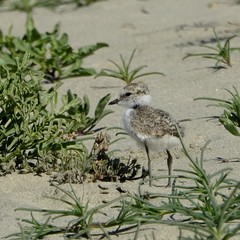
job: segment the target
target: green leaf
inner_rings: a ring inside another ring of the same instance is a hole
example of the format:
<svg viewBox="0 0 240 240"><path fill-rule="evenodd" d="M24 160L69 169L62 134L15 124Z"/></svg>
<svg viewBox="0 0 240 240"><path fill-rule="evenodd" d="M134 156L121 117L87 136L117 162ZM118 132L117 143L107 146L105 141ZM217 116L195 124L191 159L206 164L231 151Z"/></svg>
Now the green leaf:
<svg viewBox="0 0 240 240"><path fill-rule="evenodd" d="M98 103L98 104L95 110L95 119L98 119L102 117L103 112L111 97L111 95L109 94L105 96L101 99L100 100Z"/></svg>
<svg viewBox="0 0 240 240"><path fill-rule="evenodd" d="M83 104L84 104L83 108L86 115L89 113L90 107L89 99L87 95L84 95L83 100Z"/></svg>
<svg viewBox="0 0 240 240"><path fill-rule="evenodd" d="M78 49L78 53L81 57L85 57L94 53L95 51L104 47L108 47L109 45L106 43L102 43L100 42L93 45L89 45L84 47L82 47Z"/></svg>
<svg viewBox="0 0 240 240"><path fill-rule="evenodd" d="M59 40L61 45L67 45L68 41L68 36L65 32L64 35L63 33L60 40Z"/></svg>
<svg viewBox="0 0 240 240"><path fill-rule="evenodd" d="M14 45L17 51L18 50L22 51L24 52L25 50L25 52L30 51L29 45L24 41L21 40L17 38L14 38L13 41Z"/></svg>
<svg viewBox="0 0 240 240"><path fill-rule="evenodd" d="M230 117L226 116L226 112L224 115L219 118L219 120L228 131L232 134L236 136L240 136L240 132L239 131L235 125L229 118Z"/></svg>
<svg viewBox="0 0 240 240"><path fill-rule="evenodd" d="M4 54L0 54L0 65L11 65L15 66L16 64L16 62L8 55Z"/></svg>

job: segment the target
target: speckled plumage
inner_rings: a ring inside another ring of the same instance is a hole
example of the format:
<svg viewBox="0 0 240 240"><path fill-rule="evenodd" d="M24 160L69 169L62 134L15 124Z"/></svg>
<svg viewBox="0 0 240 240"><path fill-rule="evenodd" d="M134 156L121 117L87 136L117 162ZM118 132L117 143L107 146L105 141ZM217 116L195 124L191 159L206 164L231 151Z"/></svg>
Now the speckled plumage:
<svg viewBox="0 0 240 240"><path fill-rule="evenodd" d="M139 133L148 135L152 137L161 137L167 134L178 137L178 133L175 126L176 122L176 121L172 119L170 115L166 112L162 110L153 108L153 107L146 105L141 105L143 106L138 106L132 113L130 117L131 117L130 123L134 131Z"/></svg>
<svg viewBox="0 0 240 240"><path fill-rule="evenodd" d="M118 99L114 100L109 104L118 104L126 106L128 108L125 113L123 119L123 123L126 130L134 139L145 147L147 153L148 161L149 175L151 179L151 161L149 154L149 149L153 150L160 151L166 150L168 155L168 169L169 175L171 174L172 162L172 157L169 151L169 148L176 146L180 143L179 138L178 132L176 128L176 124L178 126L181 136L183 136L183 128L172 118L168 112L158 109L152 107L148 105L151 100L148 87L145 83L140 82L136 83L132 83L123 88L123 90ZM171 179L169 178L168 185L171 185ZM151 185L151 180L150 180L149 184Z"/></svg>

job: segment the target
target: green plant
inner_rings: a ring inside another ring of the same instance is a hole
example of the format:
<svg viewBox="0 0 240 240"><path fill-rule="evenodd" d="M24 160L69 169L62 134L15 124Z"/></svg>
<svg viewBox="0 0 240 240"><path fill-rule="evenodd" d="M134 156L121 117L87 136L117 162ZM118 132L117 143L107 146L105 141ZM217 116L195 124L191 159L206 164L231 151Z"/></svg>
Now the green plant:
<svg viewBox="0 0 240 240"><path fill-rule="evenodd" d="M85 6L93 3L99 1L103 1L101 0L68 0L73 3L74 3L78 6Z"/></svg>
<svg viewBox="0 0 240 240"><path fill-rule="evenodd" d="M88 205L82 205L80 198L76 195L74 191L67 191L57 186L54 186L59 190L65 194L65 196L61 198L52 198L57 201L64 203L68 208L67 210L59 209L60 210L46 209L16 209L21 210L35 212L41 212L45 214L50 216L46 222L42 223L38 221L34 217L32 213L31 214L32 219L30 220L24 219L23 222L30 224L30 227L26 227L21 229L21 233L8 236L9 237L14 237L14 239L22 239L22 236L30 237L34 239L38 239L48 235L54 234L65 233L68 237L83 236L89 237L89 233L92 227L93 215L98 212L100 208L89 209ZM72 216L73 220L69 220L68 226L64 227L60 227L49 223L50 218L53 221L58 218L64 218L62 217L68 218ZM51 217L55 215L57 217ZM68 197L68 199L65 198Z"/></svg>
<svg viewBox="0 0 240 240"><path fill-rule="evenodd" d="M106 43L98 43L94 45L85 46L80 48L76 51L68 44L68 35L65 33L60 36L59 30L59 24L56 24L52 32L47 32L43 34L39 33L34 24L31 14L29 14L26 23L26 34L22 37L17 37L10 34L5 36L0 30L0 65L8 66L12 71L16 71L17 67L15 60L16 57L22 58L27 51L30 55L31 65L28 66L30 70L34 69L44 73L44 78L52 82L62 79L83 76L90 76L96 74L95 70L92 68L82 68L83 59L92 54L99 49L108 46ZM0 72L1 76L4 77L4 72Z"/></svg>
<svg viewBox="0 0 240 240"><path fill-rule="evenodd" d="M56 10L59 6L64 5L70 4L74 4L75 7L79 7L88 5L97 1L99 0L17 0L13 1L9 0L1 0L0 2L0 6L4 6L7 10L13 11L16 10L26 12L28 13L33 11L36 8L47 8L52 10Z"/></svg>
<svg viewBox="0 0 240 240"><path fill-rule="evenodd" d="M208 143L203 148L200 158L195 160L194 157L190 156L185 146L182 141L183 150L190 161L191 170L179 169L180 175L178 178L191 182L190 185L179 185L175 183L170 197L168 197L169 201L164 207L166 211L173 209L173 212L180 214L186 217L187 222L179 222L175 223L183 229L186 229L194 234L194 239L212 239L217 240L228 239L240 234L240 226L238 222L240 218L240 183L236 180L229 178L228 177L231 171L231 168L222 169L211 174L206 171L203 166L204 156L204 150Z"/></svg>
<svg viewBox="0 0 240 240"><path fill-rule="evenodd" d="M195 160L194 157L190 156L183 143L183 149L187 157L190 161L191 170L182 169L176 170L180 173L174 176L175 179L171 194L147 193L142 194L140 187L139 197L133 196L134 201L125 201L126 207L133 209L134 208L139 212L144 212L140 220L138 217L135 221L141 221L141 223L155 223L179 226L180 230L180 239L201 239L226 240L236 236L240 235L240 226L239 222L240 216L240 183L236 180L229 178L230 169L224 169L211 173L207 173L203 166L203 154L207 144L203 148L200 158ZM157 206L144 199L145 198L149 199L154 198L158 198L162 199L161 205ZM185 231L192 233L188 237L184 237ZM177 220L180 214L182 220ZM177 184L178 180L181 180L181 184ZM162 200L167 198L167 202Z"/></svg>
<svg viewBox="0 0 240 240"><path fill-rule="evenodd" d="M202 97L194 99L195 100L206 100L214 102L216 102L216 104L211 104L207 106L211 106L220 107L224 109L223 115L219 116L219 120L224 127L232 134L236 136L240 136L240 130L239 132L240 122L240 97L239 93L235 87L233 87L235 91L225 90L231 95L232 99L231 100L227 100L215 98L206 97Z"/></svg>
<svg viewBox="0 0 240 240"><path fill-rule="evenodd" d="M208 174L203 165L204 159L204 151L207 145L203 147L200 158L191 157L182 141L183 150L190 162L190 169L179 169L177 176L170 176L175 179L171 193L167 194L146 192L142 193L141 188L142 184L139 185L139 195L134 195L129 193L121 197L102 205L92 209L88 209L88 205L84 206L78 203L75 199L77 199L76 194L74 194L73 202L67 201L61 198L61 201L65 202L70 210L32 209L20 209L25 211L40 212L51 216L51 218L56 215L61 217L74 216L74 220L70 221L67 227L58 227L46 221L42 223L38 222L32 215L31 220L27 219L23 220L31 226L21 228L21 233L12 234L10 237L33 234L38 231L41 231L41 237L61 232L66 234L67 236L75 230L72 236L74 238L86 236L91 237L96 229L102 230L104 236L108 236L112 234L119 234L136 228L136 237L141 226L147 224L163 224L179 226L180 230L180 239L202 239L225 240L230 239L234 236L240 235L240 226L239 222L240 216L240 182L229 178L230 169L224 169ZM103 212L104 208L111 206L119 211L116 216L98 223L94 222L94 218L99 211ZM188 237L184 237L186 231L191 233ZM160 199L157 201L151 202L151 198ZM117 227L116 231L111 231L112 227ZM68 192L64 193L69 196ZM76 207L76 202L79 207ZM161 178L167 178L167 176Z"/></svg>
<svg viewBox="0 0 240 240"><path fill-rule="evenodd" d="M143 194L141 190L141 185L139 185L139 196L132 196L131 200L124 201L125 207L142 213L141 218L137 217L132 219L132 222L139 222L142 224L156 223L179 226L180 230L180 239L203 239L226 240L236 236L240 235L240 226L239 222L240 216L240 181L229 178L231 168L222 169L212 173L207 173L203 166L204 158L204 151L208 143L203 148L199 159L190 155L181 139L183 150L190 163L191 170L181 169L175 170L179 173L175 176L172 176L175 180L170 194L153 193L148 192ZM161 204L156 206L149 201L145 199L160 198ZM191 233L190 237L184 237L185 230ZM181 220L177 220L179 215L181 216ZM177 181L180 180L181 184Z"/></svg>
<svg viewBox="0 0 240 240"><path fill-rule="evenodd" d="M50 197L55 200L63 203L68 208L64 209L47 209L23 208L15 209L18 211L27 211L31 212L31 219L24 219L21 221L29 225L23 226L20 225L20 232L9 235L7 238L14 239L25 239L36 239L55 234L63 234L66 238L75 239L82 237L86 237L92 239L93 234L101 237L105 236L110 239L109 235L114 235L123 233L135 228L137 229L136 236L139 230L142 216L146 215L149 212L138 211L132 205L126 205L124 199L129 198L127 194L99 206L91 208L90 209L88 203L84 205L80 199L72 189L68 191L55 185L58 190L65 194L60 198ZM114 204L121 202L121 206L116 218L107 219L107 214L104 213ZM38 221L33 214L35 212L42 213L47 219L43 222ZM59 223L55 220L59 218L64 218L66 219L71 218L67 222L66 226L59 226ZM103 214L102 221L95 221L95 217L100 214ZM159 219L159 216L155 216L155 219ZM112 230L113 227L117 227L116 230ZM148 209L152 209L150 205ZM148 210L146 206L144 210ZM153 213L157 213L156 209ZM139 218L139 221L135 220Z"/></svg>
<svg viewBox="0 0 240 240"><path fill-rule="evenodd" d="M205 58L211 59L216 61L215 68L217 68L219 64L220 63L224 64L230 67L232 66L231 63L231 52L235 51L236 50L240 51L240 48L231 48L230 45L230 40L237 36L235 35L228 38L227 39L223 45L221 43L215 31L214 29L214 33L215 39L217 44L216 47L201 45L200 46L211 50L214 52L198 53L195 54L189 53L182 59L185 59L191 57L199 56Z"/></svg>
<svg viewBox="0 0 240 240"><path fill-rule="evenodd" d="M6 7L6 9L11 10L9 11L16 10L23 11L28 13L32 11L33 11L33 9L40 7L50 8L52 9L57 6L56 5L58 1L50 0L30 0L12 1L7 1L3 0L1 4L2 5Z"/></svg>
<svg viewBox="0 0 240 240"><path fill-rule="evenodd" d="M146 76L151 75L157 74L160 75L164 75L163 73L157 72L152 72L140 73L146 66L147 65L140 66L132 70L130 70L130 66L136 50L134 50L131 55L128 62L126 62L122 56L123 55L120 55L121 61L121 65L114 62L115 61L109 60L117 69L117 70L106 69L102 69L96 76L97 77L111 77L122 80L127 84L129 84L136 79Z"/></svg>
<svg viewBox="0 0 240 240"><path fill-rule="evenodd" d="M97 235L105 235L107 234L103 228L107 227L118 226L119 224L118 222L114 222L108 223L103 221L101 222L95 222L94 219L95 215L98 214L105 215L103 209L125 197L123 196L100 206L92 208L88 207L88 203L84 205L81 200L76 194L71 187L71 191L68 191L55 185L55 186L60 192L64 193L64 196L59 198L49 197L53 199L64 204L68 208L64 209L38 209L20 208L15 210L27 211L31 211L31 219L27 219L21 220L29 225L22 227L21 225L21 232L9 235L7 238L16 239L26 239L37 239L42 238L49 235L58 234L64 234L67 238L74 239L82 237L86 237L91 239L91 234L96 230L102 230L103 233ZM39 212L45 215L45 216L49 216L45 222L40 222L33 216L33 212ZM65 218L69 220L66 226L59 226L56 220L55 224L55 220L60 218Z"/></svg>
<svg viewBox="0 0 240 240"><path fill-rule="evenodd" d="M85 135L89 135L95 132L94 128L101 119L112 111L104 110L111 96L107 95L100 100L97 106L93 117L89 116L90 105L86 95L82 100L75 95L70 91L62 97L62 105L57 109L58 101L57 89L60 85L60 83L46 90L41 87L42 75L28 70L31 63L26 53L23 60L16 59L17 70L15 73L9 72L9 68L3 67L7 74L6 78L0 80L0 102L1 106L0 115L0 165L1 171L5 173L10 172L16 168L40 171L47 171L49 168L57 170L62 169L72 169L76 168L82 171L82 166L87 159L88 153L81 136ZM61 163L55 164L60 161Z"/></svg>

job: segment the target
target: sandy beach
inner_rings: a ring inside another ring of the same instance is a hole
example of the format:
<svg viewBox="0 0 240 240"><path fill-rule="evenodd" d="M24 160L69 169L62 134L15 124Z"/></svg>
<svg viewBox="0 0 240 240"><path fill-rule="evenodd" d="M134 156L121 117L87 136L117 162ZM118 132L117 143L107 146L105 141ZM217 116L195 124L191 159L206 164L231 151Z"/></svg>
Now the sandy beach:
<svg viewBox="0 0 240 240"><path fill-rule="evenodd" d="M218 121L207 121L202 117L219 115L224 111L220 108L206 107L207 101L193 101L198 97L211 97L229 99L229 94L224 89L240 88L239 52L232 55L232 67L218 70L214 69L215 61L198 57L190 58L183 60L187 53L194 53L204 51L198 46L202 43L210 43L214 36L213 27L220 37L226 38L238 34L231 42L231 47L240 47L239 38L240 27L231 23L240 24L240 5L234 5L234 1L226 0L125 0L106 0L75 10L56 12L45 9L36 9L33 14L37 29L43 32L52 30L56 23L61 22L61 33L66 32L69 36L70 44L76 49L82 46L98 42L107 42L110 46L99 50L92 56L85 59L84 66L92 67L99 71L103 68L113 68L108 59L119 62L121 53L127 60L135 48L136 51L132 67L147 65L146 71L161 71L165 76L155 75L140 79L148 84L153 99L152 106L168 111L178 120L187 119L194 119L183 123L186 133L184 141L192 155L199 156L202 147L207 141L211 141L206 150L204 165L209 173L228 167L232 167L231 178L238 179L240 175L239 148L239 138L228 133ZM50 185L48 175L35 176L34 174L22 174L14 173L0 178L0 238L2 239L8 235L19 231L19 219L31 217L29 212L13 211L18 207L35 208L62 208L61 204L55 200L46 198L46 196L59 197L63 194ZM58 93L63 94L70 89L79 96L88 95L93 110L100 98L111 92L112 99L117 97L125 83L116 79L101 77L95 79L91 77L65 79ZM98 182L94 183L74 184L73 188L82 199L85 204L88 200L90 207L98 206L104 201L109 201L121 195L115 188L120 187L126 191L137 194L139 181L128 181L124 183L114 182ZM179 232L177 227L161 225L145 225L139 233L138 239L153 239L152 231L158 239L178 239ZM13 33L17 35L23 35L26 15L18 12L1 12L0 29L5 33L13 24ZM147 160L145 154L129 136L126 140L116 142L113 148L122 150L116 154L137 158L138 162L147 168ZM99 126L110 127L121 127L123 109L118 106L107 106L114 111L100 122ZM153 154L153 172L155 176L167 174L166 154ZM174 158L173 169L189 168L189 161L180 149L174 149L173 154ZM170 189L163 187L168 180L164 179L157 182L158 187L150 189L147 184L145 188L154 192L168 193ZM133 239L134 233L130 233L118 236L111 236L111 239ZM61 236L52 236L45 239L65 239ZM103 194L99 184L107 189L107 194ZM107 217L112 217L116 213L110 210ZM60 186L68 190L70 185L65 184ZM100 239L96 236L92 239Z"/></svg>

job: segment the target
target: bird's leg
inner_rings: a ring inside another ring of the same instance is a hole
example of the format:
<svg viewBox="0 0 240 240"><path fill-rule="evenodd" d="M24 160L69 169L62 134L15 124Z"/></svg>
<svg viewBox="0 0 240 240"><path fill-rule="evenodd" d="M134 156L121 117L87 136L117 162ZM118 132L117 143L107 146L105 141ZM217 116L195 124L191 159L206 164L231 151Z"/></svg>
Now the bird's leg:
<svg viewBox="0 0 240 240"><path fill-rule="evenodd" d="M152 179L151 164L151 160L149 154L149 149L147 145L147 143L144 144L147 155L148 160L148 164L149 178L149 186L152 186Z"/></svg>
<svg viewBox="0 0 240 240"><path fill-rule="evenodd" d="M168 171L168 175L170 176L172 172L172 164L173 160L172 156L169 151L170 150L166 150L168 156L167 161ZM166 187L171 187L171 178L169 176L168 180L168 183Z"/></svg>

